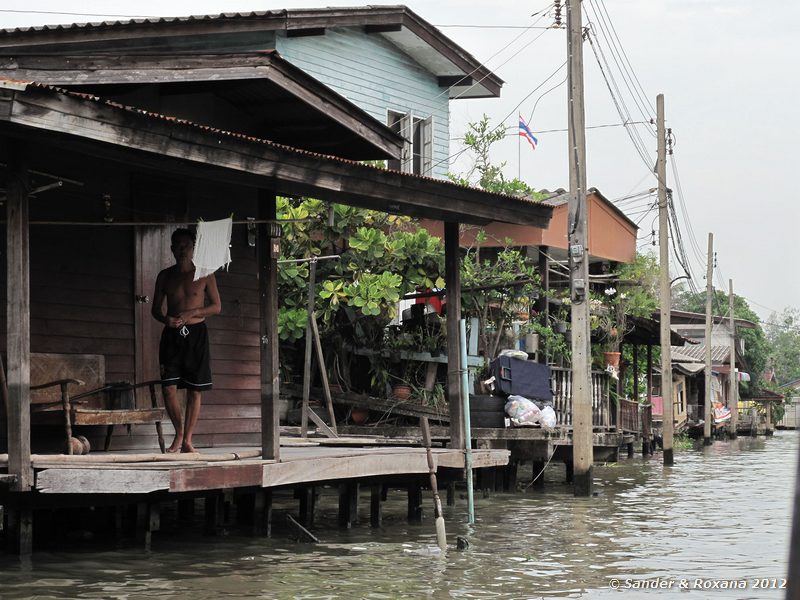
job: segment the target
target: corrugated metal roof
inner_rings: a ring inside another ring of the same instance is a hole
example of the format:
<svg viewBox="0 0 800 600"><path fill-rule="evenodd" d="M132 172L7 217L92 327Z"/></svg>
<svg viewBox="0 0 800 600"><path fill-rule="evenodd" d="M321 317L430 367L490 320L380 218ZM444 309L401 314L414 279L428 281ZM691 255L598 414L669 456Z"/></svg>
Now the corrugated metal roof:
<svg viewBox="0 0 800 600"><path fill-rule="evenodd" d="M100 28L125 27L132 24L143 25L205 21L216 21L224 19L230 20L239 19L250 19L260 17L270 17L275 18L286 17L289 12L285 9L280 10L222 13L214 15L195 15L175 17L161 17L139 18L120 20L34 26L0 29L0 34L23 33L34 32L80 30Z"/></svg>
<svg viewBox="0 0 800 600"><path fill-rule="evenodd" d="M111 107L111 108L139 115L155 120L167 122L176 125L198 129L204 132L271 147L282 151L313 158L350 165L359 168L393 172L405 178L427 181L456 188L476 190L486 195L500 199L524 203L530 205L542 205L531 197L523 197L497 193L459 184L446 180L385 169L331 155L323 154L300 149L268 140L205 125L188 120L161 114L102 98L98 96L69 90L33 81L24 81L0 78L0 88L23 91L29 88L33 88Z"/></svg>
<svg viewBox="0 0 800 600"><path fill-rule="evenodd" d="M690 346L672 346L672 360L679 362L704 362L706 357L706 345L702 342L698 344ZM729 361L730 350L729 346L711 346L711 353L712 363L720 363Z"/></svg>

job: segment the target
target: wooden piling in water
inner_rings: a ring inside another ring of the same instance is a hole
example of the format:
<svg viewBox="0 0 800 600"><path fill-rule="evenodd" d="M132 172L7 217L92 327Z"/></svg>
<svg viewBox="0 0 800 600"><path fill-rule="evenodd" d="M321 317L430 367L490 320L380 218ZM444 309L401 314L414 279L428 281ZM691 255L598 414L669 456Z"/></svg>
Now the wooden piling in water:
<svg viewBox="0 0 800 600"><path fill-rule="evenodd" d="M379 528L382 524L382 505L384 486L378 483L373 483L371 487L370 502L370 525L374 528Z"/></svg>

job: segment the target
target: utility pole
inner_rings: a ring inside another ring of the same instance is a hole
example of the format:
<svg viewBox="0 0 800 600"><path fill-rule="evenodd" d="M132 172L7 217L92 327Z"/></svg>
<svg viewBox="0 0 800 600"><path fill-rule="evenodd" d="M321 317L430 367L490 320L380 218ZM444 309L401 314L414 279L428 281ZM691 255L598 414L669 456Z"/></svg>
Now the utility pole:
<svg viewBox="0 0 800 600"><path fill-rule="evenodd" d="M588 291L588 271L585 128L583 73L583 34L581 0L567 0L568 57L568 139L570 178L570 189L567 231L568 237L571 298L572 364L573 422L573 483L575 496L591 496L593 459L591 364Z"/></svg>
<svg viewBox="0 0 800 600"><path fill-rule="evenodd" d="M712 305L713 287L712 283L713 273L713 233L708 233L708 248L706 286L705 343L705 391L704 414L704 445L711 445L711 426L713 418L712 413L712 349L711 345L712 327Z"/></svg>
<svg viewBox="0 0 800 600"><path fill-rule="evenodd" d="M669 245L668 192L666 184L666 136L663 93L657 96L657 156L656 171L658 182L660 273L660 321L661 367L662 425L663 461L664 465L674 465L673 442L673 429L674 425L673 408L671 353L671 290L669 270Z"/></svg>
<svg viewBox="0 0 800 600"><path fill-rule="evenodd" d="M730 365L729 396L728 405L731 412L730 427L730 439L737 439L738 405L738 379L736 371L736 347L734 309L734 303L733 280L729 279L729 325L731 333L730 344Z"/></svg>

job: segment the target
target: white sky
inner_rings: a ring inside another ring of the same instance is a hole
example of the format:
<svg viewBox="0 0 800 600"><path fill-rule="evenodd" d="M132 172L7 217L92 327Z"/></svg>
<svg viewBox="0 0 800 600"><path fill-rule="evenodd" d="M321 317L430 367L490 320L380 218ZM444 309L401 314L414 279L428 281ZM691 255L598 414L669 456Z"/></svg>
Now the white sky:
<svg viewBox="0 0 800 600"><path fill-rule="evenodd" d="M675 155L686 204L685 213L676 194L679 222L697 287L703 289L708 231L714 233L718 268L714 280L715 287L727 289L731 277L736 289L763 318L788 306L800 306L800 279L798 275L800 203L791 197L789 174L795 167L798 126L795 107L800 96L796 62L800 52L800 1L778 0L769 3L741 0L604 0L608 16L645 93L648 117L654 110L656 93L665 94L667 126L672 128L676 139ZM538 189L568 187L566 132L545 133L566 128L566 89L564 84L540 99L540 94L564 79L564 69L523 102L566 58L564 30L442 27L446 25L533 25L547 1L405 0L407 5L483 62L506 82L500 99L452 101L451 136L458 139L467 123L487 113L496 124L505 117L507 126L515 127L517 111L522 113L539 139L539 148L521 147L521 166L518 161L518 138L513 135L497 145L493 160L507 162L506 175L520 177ZM164 16L307 7L358 5L355 0L277 1L231 0L81 0L4 0L0 6L0 28L53 23L97 21L103 17L8 12L12 11L61 11L107 15ZM587 130L587 182L612 200L656 186L655 181L623 128L619 126ZM584 46L587 127L621 123L588 43ZM644 214L641 201L623 207L636 222L641 219L640 244L648 242L656 213ZM655 158L656 140L645 126L636 127L650 157ZM633 121L643 119L621 78L616 76ZM584 0L584 22L591 20L603 6L600 0ZM609 46L597 24L600 46L613 64ZM675 190L674 172L668 162L669 185ZM453 170L465 170L468 164L458 161ZM549 15L535 25L552 24ZM461 146L453 139L453 152ZM671 267L672 277L681 274Z"/></svg>

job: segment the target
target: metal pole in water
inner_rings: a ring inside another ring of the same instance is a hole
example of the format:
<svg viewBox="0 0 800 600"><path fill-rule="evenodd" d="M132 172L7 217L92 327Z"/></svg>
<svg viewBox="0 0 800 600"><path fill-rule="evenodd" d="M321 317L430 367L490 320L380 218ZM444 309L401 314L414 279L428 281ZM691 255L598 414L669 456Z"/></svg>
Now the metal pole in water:
<svg viewBox="0 0 800 600"><path fill-rule="evenodd" d="M475 524L474 507L473 478L472 465L471 430L469 403L468 367L467 360L466 327L466 323L465 319L460 319L459 324L459 344L462 369L461 374L462 396L464 420L465 446L465 460L468 506L468 524Z"/></svg>

